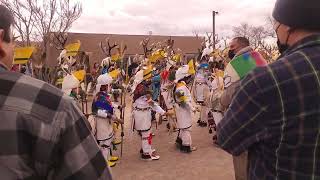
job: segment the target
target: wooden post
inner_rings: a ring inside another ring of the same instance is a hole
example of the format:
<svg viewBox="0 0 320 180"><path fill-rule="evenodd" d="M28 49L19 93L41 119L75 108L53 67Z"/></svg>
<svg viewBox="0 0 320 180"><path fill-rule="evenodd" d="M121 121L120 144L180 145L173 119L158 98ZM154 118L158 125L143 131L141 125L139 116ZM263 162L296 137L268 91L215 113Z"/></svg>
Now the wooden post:
<svg viewBox="0 0 320 180"><path fill-rule="evenodd" d="M216 45L215 36L215 32L216 34L215 29L215 17L217 13L218 15L218 12L214 11L212 12L213 20L213 35L212 33L213 41L213 49L215 49L215 43Z"/></svg>

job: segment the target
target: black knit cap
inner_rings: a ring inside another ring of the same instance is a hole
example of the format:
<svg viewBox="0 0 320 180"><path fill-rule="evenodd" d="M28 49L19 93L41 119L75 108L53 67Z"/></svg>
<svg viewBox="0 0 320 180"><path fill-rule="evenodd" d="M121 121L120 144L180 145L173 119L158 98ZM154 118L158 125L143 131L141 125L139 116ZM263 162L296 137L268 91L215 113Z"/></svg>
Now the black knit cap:
<svg viewBox="0 0 320 180"><path fill-rule="evenodd" d="M283 24L293 28L299 28L311 30L320 30L320 0L277 0L273 13L273 18L282 24Z"/></svg>

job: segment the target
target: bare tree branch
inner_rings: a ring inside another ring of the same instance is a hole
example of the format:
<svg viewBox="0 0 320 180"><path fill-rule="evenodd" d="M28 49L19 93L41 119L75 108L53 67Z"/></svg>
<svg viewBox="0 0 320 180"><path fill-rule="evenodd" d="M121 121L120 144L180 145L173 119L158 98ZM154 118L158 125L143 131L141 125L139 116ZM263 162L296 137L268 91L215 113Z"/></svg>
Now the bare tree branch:
<svg viewBox="0 0 320 180"><path fill-rule="evenodd" d="M66 33L70 29L72 25L80 16L82 12L82 4L79 2L72 3L70 0L48 0L44 1L40 0L28 0L24 1L18 0L0 0L0 2L10 10L14 15L16 20L15 23L15 27L17 30L20 38L19 39L23 45L31 45L31 42L42 42L41 48L42 54L45 53L48 45L53 45L57 49L62 49L67 41Z"/></svg>
<svg viewBox="0 0 320 180"><path fill-rule="evenodd" d="M22 45L27 45L27 46L31 45L32 40L30 36L31 36L31 32L32 32L35 25L34 20L33 22L34 10L31 8L29 8L33 1L31 0L27 0L27 1L23 3L18 0L0 0L0 2L10 10L14 15L16 20L15 21L14 26L18 32L19 34L19 40L23 41L22 42Z"/></svg>
<svg viewBox="0 0 320 180"><path fill-rule="evenodd" d="M275 37L275 33L273 29L273 20L269 17L268 16L266 25L262 26L254 26L250 25L247 23L243 23L239 26L235 27L233 27L234 36L240 36L248 38L252 47L256 50L258 50L264 56L267 61L271 61L273 58L274 54L278 53L277 52L277 48L274 44L270 44L270 39L271 41Z"/></svg>

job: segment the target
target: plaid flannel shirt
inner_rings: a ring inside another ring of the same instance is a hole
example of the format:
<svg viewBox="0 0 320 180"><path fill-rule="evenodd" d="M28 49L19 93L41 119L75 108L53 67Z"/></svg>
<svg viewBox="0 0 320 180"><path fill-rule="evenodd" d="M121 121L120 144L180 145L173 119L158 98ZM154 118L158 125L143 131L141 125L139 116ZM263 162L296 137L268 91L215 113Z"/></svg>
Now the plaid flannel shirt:
<svg viewBox="0 0 320 180"><path fill-rule="evenodd" d="M276 62L265 67L257 68L242 81L240 87L223 119L217 128L218 138L218 142L223 149L236 156L247 150L248 150L249 168L248 179L255 180L271 179L286 180L302 179L303 180L313 180L320 179L320 66L320 35L313 35L302 40L286 51L284 55Z"/></svg>
<svg viewBox="0 0 320 180"><path fill-rule="evenodd" d="M101 179L105 180L112 179L109 170L102 154L94 138L91 134L87 121L70 97L63 96L62 92L51 85L21 74L5 71L3 66L0 66L0 167L0 175L4 174L6 178L11 176L11 179L41 179L60 180L64 179L91 180Z"/></svg>

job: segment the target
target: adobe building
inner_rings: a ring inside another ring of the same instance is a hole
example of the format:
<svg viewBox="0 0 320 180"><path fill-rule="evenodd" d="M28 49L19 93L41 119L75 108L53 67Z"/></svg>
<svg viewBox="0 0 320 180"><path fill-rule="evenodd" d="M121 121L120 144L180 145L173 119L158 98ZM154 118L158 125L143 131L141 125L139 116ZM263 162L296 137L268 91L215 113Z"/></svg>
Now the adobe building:
<svg viewBox="0 0 320 180"><path fill-rule="evenodd" d="M136 54L144 54L142 46L140 44L141 41L150 36L144 35L127 35L105 34L78 33L68 33L68 39L66 44L77 42L77 40L81 40L81 46L80 51L88 52L91 66L96 62L100 63L107 56L101 51L100 44L101 40L104 44L106 38L109 38L112 45L115 42L120 45L122 43L127 46L126 56L133 56ZM200 38L189 36L172 36L171 39L175 41L174 45L174 49L180 48L185 55L196 55L198 52L198 48L200 48L202 40ZM53 47L49 47L47 53L47 57L46 64L50 67L54 67L57 63L57 58L61 52ZM163 36L151 35L149 45L153 43L162 42L169 39L170 36ZM116 53L116 49L114 49L112 53Z"/></svg>

